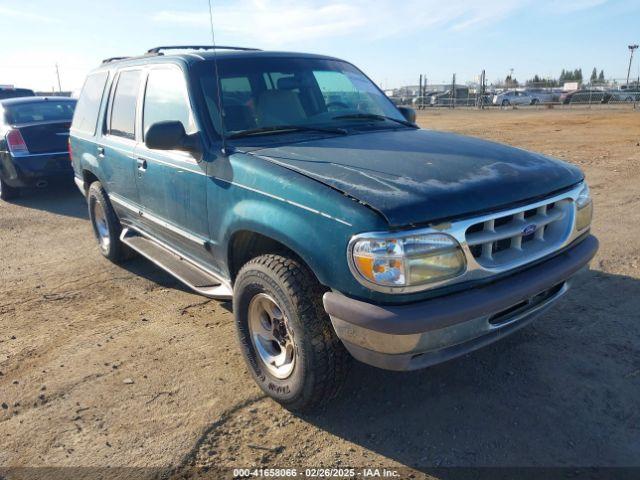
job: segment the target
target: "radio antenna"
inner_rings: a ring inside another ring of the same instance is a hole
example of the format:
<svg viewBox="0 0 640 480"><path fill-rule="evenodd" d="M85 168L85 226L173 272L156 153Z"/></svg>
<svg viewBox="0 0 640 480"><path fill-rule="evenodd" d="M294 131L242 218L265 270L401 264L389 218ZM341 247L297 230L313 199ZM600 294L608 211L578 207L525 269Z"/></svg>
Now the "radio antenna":
<svg viewBox="0 0 640 480"><path fill-rule="evenodd" d="M211 34L213 50L216 87L217 91L217 99L219 115L219 119L221 132L220 131L222 146L222 151L223 155L227 155L224 121L224 116L222 106L221 84L219 74L217 58L216 46L214 28L213 19L212 0L208 0L210 23Z"/></svg>

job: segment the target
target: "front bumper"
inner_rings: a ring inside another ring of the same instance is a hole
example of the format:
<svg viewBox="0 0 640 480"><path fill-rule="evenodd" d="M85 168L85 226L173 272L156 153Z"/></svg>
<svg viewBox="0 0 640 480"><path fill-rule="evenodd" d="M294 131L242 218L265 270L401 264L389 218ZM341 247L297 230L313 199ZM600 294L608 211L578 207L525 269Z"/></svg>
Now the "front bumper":
<svg viewBox="0 0 640 480"><path fill-rule="evenodd" d="M524 326L548 308L568 291L571 277L589 263L599 248L597 239L590 235L551 258L519 272L486 285L409 305L387 306L372 304L349 298L337 292L327 292L323 297L323 303L338 336L352 355L360 361L388 370L412 370L440 363L465 354L497 340Z"/></svg>

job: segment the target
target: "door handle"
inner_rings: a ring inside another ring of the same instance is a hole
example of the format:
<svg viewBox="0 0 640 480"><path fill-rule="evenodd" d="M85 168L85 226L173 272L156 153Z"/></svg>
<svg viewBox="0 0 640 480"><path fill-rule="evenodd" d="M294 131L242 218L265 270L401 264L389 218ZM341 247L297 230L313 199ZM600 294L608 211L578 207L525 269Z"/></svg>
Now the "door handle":
<svg viewBox="0 0 640 480"><path fill-rule="evenodd" d="M141 158L137 158L136 160L137 164L137 167L139 171L146 171L147 167L147 162L146 160Z"/></svg>
<svg viewBox="0 0 640 480"><path fill-rule="evenodd" d="M97 153L98 157L102 157L101 158L105 156L105 151L104 147L101 147L101 146L97 148Z"/></svg>

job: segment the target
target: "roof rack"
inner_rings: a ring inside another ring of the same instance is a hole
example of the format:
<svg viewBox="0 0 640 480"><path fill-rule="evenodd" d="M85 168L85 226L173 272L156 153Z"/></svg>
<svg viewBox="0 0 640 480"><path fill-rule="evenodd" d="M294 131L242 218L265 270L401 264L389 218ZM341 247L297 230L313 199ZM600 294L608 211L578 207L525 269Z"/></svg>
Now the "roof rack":
<svg viewBox="0 0 640 480"><path fill-rule="evenodd" d="M233 46L193 45L178 45L176 46L162 46L153 48L148 50L146 54L161 54L161 51L166 50L225 50L248 51L260 51L256 48L240 47Z"/></svg>
<svg viewBox="0 0 640 480"><path fill-rule="evenodd" d="M120 57L112 57L102 60L102 64L104 64L117 61L127 59L132 57L122 56L118 56Z"/></svg>

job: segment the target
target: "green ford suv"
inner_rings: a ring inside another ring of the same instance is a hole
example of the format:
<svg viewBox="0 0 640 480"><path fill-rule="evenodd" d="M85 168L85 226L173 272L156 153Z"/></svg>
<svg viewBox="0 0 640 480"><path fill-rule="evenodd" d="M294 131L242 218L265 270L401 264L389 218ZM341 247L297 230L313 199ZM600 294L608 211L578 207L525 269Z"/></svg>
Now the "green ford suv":
<svg viewBox="0 0 640 480"><path fill-rule="evenodd" d="M413 110L395 106L365 74L348 62L326 56L226 47L156 47L140 57L109 59L88 75L76 109L70 134L70 148L76 183L86 197L93 229L102 255L115 262L125 260L130 252L138 252L204 296L232 301L239 343L253 378L266 393L289 409L301 410L325 403L338 393L352 358L384 369L403 370L423 368L468 353L524 326L568 291L572 276L589 263L599 245L590 232L592 202L582 172L575 166L542 155L478 139L417 128Z"/></svg>

